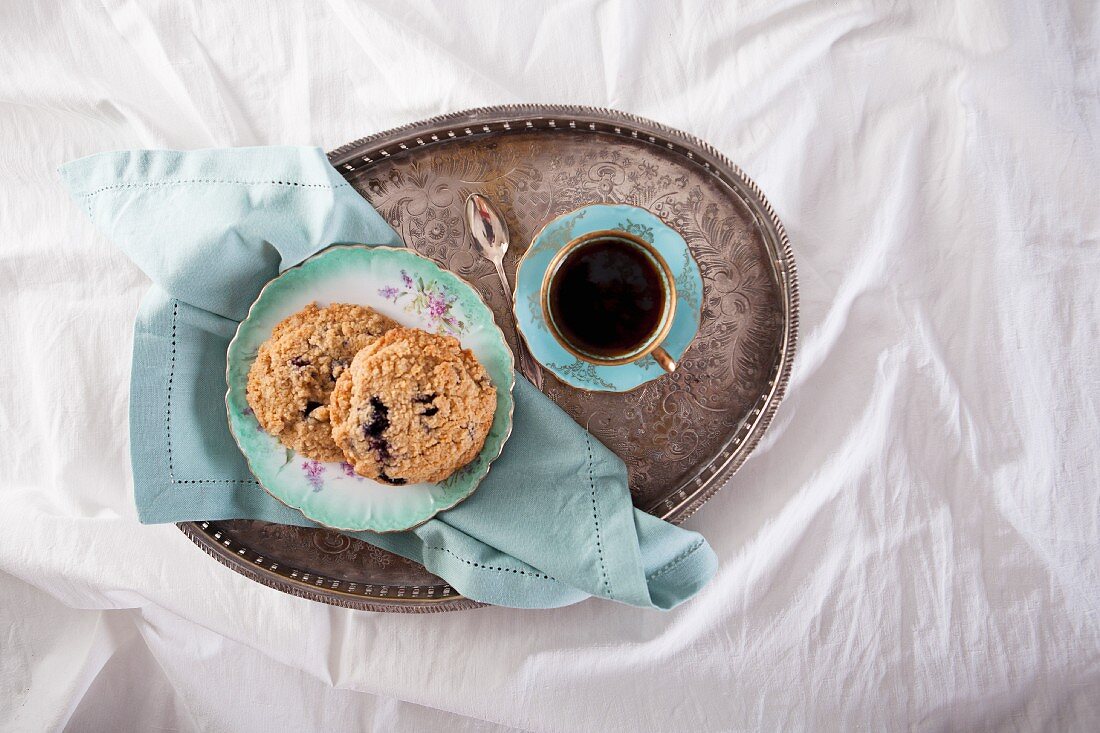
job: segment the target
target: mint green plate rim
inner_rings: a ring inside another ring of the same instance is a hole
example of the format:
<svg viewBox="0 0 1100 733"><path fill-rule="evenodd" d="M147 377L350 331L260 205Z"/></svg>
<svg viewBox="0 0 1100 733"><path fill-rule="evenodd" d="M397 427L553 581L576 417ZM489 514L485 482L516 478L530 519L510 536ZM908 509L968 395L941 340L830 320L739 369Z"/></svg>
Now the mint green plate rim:
<svg viewBox="0 0 1100 733"><path fill-rule="evenodd" d="M409 248L351 243L331 245L282 272L263 286L250 306L245 317L237 326L227 348L225 405L229 430L258 485L271 497L320 526L342 532L370 531L381 534L408 531L425 523L440 513L449 510L470 497L488 474L493 463L501 454L513 430L514 407L515 357L490 308L479 291L457 274ZM369 526L355 527L338 527L312 516L300 507L273 492L256 473L249 453L244 447L234 427L232 416L233 407L231 401L235 391L231 376L232 358L243 329L271 286L291 272L305 268L311 263L343 250L361 250L372 254L391 252L419 260L439 273L441 277L452 280L454 286L465 289L473 296L472 301L488 315L488 320L509 359L509 368L505 370L505 384L496 384L506 406L506 411L501 416L499 403L497 417L503 417L504 427L494 454L489 455L482 472L471 477L468 488L451 503L434 507L429 514L406 526L381 529Z"/></svg>

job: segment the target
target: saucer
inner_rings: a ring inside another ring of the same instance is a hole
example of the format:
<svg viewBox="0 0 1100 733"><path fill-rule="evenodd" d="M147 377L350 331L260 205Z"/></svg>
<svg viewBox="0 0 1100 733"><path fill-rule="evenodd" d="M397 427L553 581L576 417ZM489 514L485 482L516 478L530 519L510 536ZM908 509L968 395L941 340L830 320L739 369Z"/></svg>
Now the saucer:
<svg viewBox="0 0 1100 733"><path fill-rule="evenodd" d="M677 296L675 316L671 330L661 345L675 361L679 361L697 333L701 317L702 279L698 265L681 235L648 210L629 205L596 204L583 207L552 220L536 235L517 268L514 303L515 315L519 330L535 360L566 384L586 391L625 392L666 374L652 356L646 356L635 362L616 366L599 366L577 358L560 345L550 332L544 319L540 298L543 278L555 255L572 240L588 233L606 230L626 231L652 244L668 264L674 274Z"/></svg>

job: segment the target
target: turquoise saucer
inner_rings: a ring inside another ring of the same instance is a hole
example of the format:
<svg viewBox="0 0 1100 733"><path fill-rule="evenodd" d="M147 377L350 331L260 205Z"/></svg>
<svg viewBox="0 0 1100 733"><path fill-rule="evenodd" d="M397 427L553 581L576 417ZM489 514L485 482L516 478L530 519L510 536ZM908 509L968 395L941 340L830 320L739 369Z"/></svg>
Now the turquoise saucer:
<svg viewBox="0 0 1100 733"><path fill-rule="evenodd" d="M564 349L550 333L544 319L540 299L543 277L556 253L573 239L592 232L606 230L626 231L652 244L666 261L673 272L677 293L677 305L672 329L661 346L678 362L698 332L702 300L702 280L699 268L682 236L650 211L635 206L595 204L578 209L552 220L537 234L521 261L516 274L515 313L519 329L532 355L541 365L569 386L590 391L625 392L664 375L664 371L650 355L627 365L599 366L579 359Z"/></svg>

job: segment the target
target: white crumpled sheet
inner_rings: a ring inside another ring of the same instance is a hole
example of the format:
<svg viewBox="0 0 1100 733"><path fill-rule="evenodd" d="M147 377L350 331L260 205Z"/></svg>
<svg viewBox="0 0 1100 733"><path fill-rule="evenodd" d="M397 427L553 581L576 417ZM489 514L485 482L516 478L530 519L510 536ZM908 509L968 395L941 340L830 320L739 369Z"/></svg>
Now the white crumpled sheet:
<svg viewBox="0 0 1100 733"><path fill-rule="evenodd" d="M1095 2L733 2L413 3L23 2L0 3L0 464L0 728L7 730L609 730L1095 730L1100 723L1100 347L1100 73L1100 9ZM801 343L788 396L763 443L738 475L687 525L706 534L721 559L719 575L697 598L669 615L594 600L556 611L484 610L428 617L350 612L279 594L218 566L172 526L139 527L132 507L126 424L131 322L147 282L66 197L53 168L63 161L106 149L312 143L331 148L366 134L447 111L523 100L618 107L687 130L713 143L757 179L786 224L797 256L801 291Z"/></svg>

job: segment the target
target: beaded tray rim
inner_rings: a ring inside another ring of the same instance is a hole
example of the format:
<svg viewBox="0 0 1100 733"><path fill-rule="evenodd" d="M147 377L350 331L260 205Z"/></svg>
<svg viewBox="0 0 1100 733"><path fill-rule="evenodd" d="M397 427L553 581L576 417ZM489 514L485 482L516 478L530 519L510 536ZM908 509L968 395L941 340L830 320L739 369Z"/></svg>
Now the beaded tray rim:
<svg viewBox="0 0 1100 733"><path fill-rule="evenodd" d="M689 134L641 117L611 109L568 105L520 104L476 108L433 117L361 138L327 153L329 162L346 177L393 155L459 138L497 135L515 131L555 129L578 129L630 137L674 152L701 166L742 200L763 236L772 258L773 275L780 291L784 322L778 362L767 391L758 399L745 420L715 459L703 464L672 493L643 510L677 524L691 516L729 480L761 440L786 392L797 344L799 294L793 251L783 224L759 187L733 162L709 144ZM429 613L477 608L483 605L462 596L447 584L423 586L391 585L354 583L303 571L274 562L222 533L215 521L178 523L182 532L215 559L252 580L285 593L338 606L368 611Z"/></svg>

